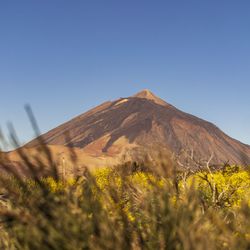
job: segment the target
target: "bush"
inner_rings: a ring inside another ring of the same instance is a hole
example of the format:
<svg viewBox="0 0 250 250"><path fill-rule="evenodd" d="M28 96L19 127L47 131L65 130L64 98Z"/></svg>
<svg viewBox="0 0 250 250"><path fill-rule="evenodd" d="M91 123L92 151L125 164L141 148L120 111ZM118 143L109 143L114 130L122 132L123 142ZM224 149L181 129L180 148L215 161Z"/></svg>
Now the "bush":
<svg viewBox="0 0 250 250"><path fill-rule="evenodd" d="M250 214L249 197L249 173L242 168L232 167L215 172L207 171L201 171L189 176L172 174L172 176L164 177L152 171L144 171L140 168L134 169L135 164L131 164L132 171L128 171L129 164L112 169L105 168L91 172L86 169L81 176L70 179L60 179L60 175L49 160L48 155L48 166L39 165L39 158L36 165L24 156L25 161L21 167L29 171L29 176L25 177L19 172L2 162L2 166L9 173L0 175L2 198L0 216L1 225L0 230L0 249L71 249L213 249L250 249L250 225L249 218ZM38 170L46 169L46 177Z"/></svg>

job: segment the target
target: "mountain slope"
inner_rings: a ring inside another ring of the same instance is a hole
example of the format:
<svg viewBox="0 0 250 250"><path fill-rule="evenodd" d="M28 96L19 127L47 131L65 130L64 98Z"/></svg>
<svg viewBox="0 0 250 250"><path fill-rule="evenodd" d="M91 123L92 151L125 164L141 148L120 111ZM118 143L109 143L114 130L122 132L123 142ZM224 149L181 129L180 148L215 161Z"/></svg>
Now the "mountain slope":
<svg viewBox="0 0 250 250"><path fill-rule="evenodd" d="M250 146L244 144L229 137L213 124L181 111L157 97L148 90L144 90L133 96L126 98L121 98L112 102L106 102L99 106L46 133L42 137L46 144L53 145L61 145L80 148L86 153L96 156L101 156L105 155L113 157L136 150L150 151L159 148L164 149L172 153L178 154L182 151L188 151L193 150L197 159L204 159L209 158L213 153L213 164L220 164L228 161L231 163L246 164L250 163ZM25 147L34 147L39 144L37 138L26 145Z"/></svg>

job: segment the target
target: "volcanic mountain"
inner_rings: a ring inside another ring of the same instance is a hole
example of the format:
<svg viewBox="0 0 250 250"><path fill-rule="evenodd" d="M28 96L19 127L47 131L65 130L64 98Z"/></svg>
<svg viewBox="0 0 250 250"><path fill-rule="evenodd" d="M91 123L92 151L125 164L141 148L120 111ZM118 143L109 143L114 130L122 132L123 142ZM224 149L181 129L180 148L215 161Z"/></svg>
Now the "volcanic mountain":
<svg viewBox="0 0 250 250"><path fill-rule="evenodd" d="M54 148L62 147L60 148L74 147L81 154L87 156L101 159L121 157L123 155L130 155L133 159L133 152L137 152L142 151L148 153L158 149L165 150L173 154L177 155L184 151L188 152L193 151L197 159L207 159L213 154L212 160L213 164L221 164L227 162L241 164L250 164L250 146L244 144L228 136L217 127L211 123L181 111L156 96L148 90L144 90L133 96L106 102L46 133L41 136L44 142ZM35 139L24 146L26 148L36 148L39 144L39 140Z"/></svg>

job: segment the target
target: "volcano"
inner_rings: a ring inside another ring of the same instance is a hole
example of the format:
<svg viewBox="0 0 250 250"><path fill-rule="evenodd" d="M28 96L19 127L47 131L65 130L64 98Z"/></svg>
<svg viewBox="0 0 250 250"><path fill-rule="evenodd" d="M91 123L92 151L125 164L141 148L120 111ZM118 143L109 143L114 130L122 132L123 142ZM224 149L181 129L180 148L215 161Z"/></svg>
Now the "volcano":
<svg viewBox="0 0 250 250"><path fill-rule="evenodd" d="M73 147L80 154L98 159L117 159L123 155L129 155L133 158L134 152L142 151L149 154L153 151L158 149L167 151L172 154L178 155L182 152L188 152L192 151L197 159L208 159L212 154L212 164L222 164L226 162L233 164L250 164L250 146L242 143L230 137L221 131L218 127L211 123L189 114L182 111L161 99L148 90L143 90L135 95L113 101L106 102L44 134L40 136L46 144L54 148L62 147L64 148ZM40 145L37 138L23 147L31 149Z"/></svg>

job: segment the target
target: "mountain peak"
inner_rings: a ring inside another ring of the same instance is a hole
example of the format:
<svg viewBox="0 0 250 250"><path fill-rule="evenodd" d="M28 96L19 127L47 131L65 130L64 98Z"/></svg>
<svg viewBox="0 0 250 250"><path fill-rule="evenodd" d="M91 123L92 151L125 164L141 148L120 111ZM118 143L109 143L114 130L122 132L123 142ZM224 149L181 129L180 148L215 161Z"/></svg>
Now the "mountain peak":
<svg viewBox="0 0 250 250"><path fill-rule="evenodd" d="M158 104L163 105L164 105L164 106L168 104L163 100L155 95L149 90L147 89L145 89L141 91L134 95L133 97L147 99L153 101Z"/></svg>
<svg viewBox="0 0 250 250"><path fill-rule="evenodd" d="M134 95L134 97L143 98L150 99L148 98L157 97L148 89L143 89L143 90Z"/></svg>

